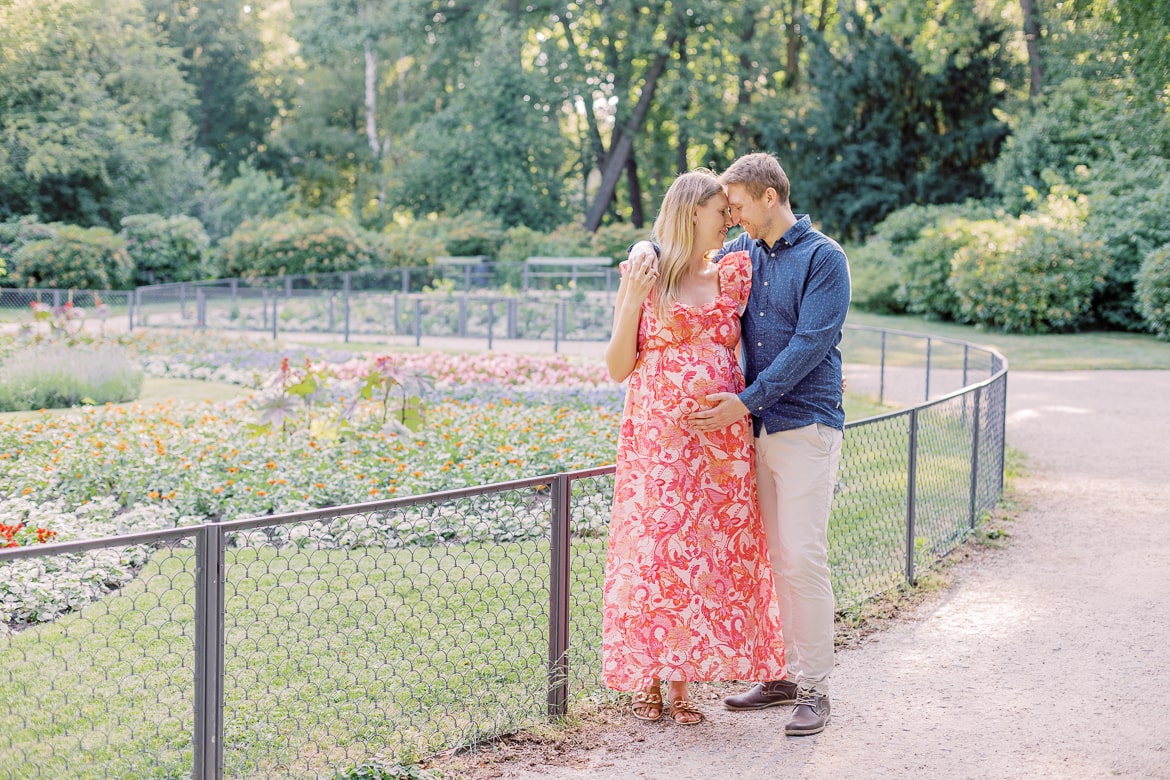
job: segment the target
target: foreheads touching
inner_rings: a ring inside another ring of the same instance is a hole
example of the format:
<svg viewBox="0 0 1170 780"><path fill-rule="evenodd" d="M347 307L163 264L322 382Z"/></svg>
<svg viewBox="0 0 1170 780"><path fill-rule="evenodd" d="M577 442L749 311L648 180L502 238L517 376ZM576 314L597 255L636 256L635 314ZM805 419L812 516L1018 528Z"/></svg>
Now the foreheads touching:
<svg viewBox="0 0 1170 780"><path fill-rule="evenodd" d="M759 200L764 198L769 188L773 190L779 204L788 205L790 195L790 187L788 178L778 160L769 153L752 153L736 159L732 164L720 177L720 181L729 188L738 184L752 199Z"/></svg>

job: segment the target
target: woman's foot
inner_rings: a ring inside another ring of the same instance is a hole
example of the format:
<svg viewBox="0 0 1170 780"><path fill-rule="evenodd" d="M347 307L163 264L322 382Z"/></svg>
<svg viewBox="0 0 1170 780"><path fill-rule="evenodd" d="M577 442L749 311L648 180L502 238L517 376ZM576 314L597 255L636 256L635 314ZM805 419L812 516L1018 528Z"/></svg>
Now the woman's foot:
<svg viewBox="0 0 1170 780"><path fill-rule="evenodd" d="M705 719L701 711L688 697L687 686L686 682L672 682L668 684L669 713L673 721L680 725L696 725Z"/></svg>
<svg viewBox="0 0 1170 780"><path fill-rule="evenodd" d="M631 711L637 719L654 722L660 719L664 711L664 704L660 689L660 681L654 681L649 687L634 694L631 701Z"/></svg>

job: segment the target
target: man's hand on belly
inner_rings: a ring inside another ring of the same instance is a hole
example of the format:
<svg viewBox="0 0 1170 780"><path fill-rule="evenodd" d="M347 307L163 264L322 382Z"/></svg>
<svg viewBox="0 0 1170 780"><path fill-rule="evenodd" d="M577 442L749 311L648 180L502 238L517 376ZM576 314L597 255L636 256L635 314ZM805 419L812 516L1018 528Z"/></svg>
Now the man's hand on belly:
<svg viewBox="0 0 1170 780"><path fill-rule="evenodd" d="M696 430L706 432L724 429L741 420L750 412L735 393L715 393L705 397L707 401L716 405L711 408L702 410L688 416L688 421Z"/></svg>

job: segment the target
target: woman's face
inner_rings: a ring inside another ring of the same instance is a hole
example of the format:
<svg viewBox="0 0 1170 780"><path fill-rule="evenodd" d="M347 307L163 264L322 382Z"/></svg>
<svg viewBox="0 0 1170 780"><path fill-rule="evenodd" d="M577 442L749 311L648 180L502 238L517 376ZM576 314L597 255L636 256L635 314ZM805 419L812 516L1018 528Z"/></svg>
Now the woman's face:
<svg viewBox="0 0 1170 780"><path fill-rule="evenodd" d="M731 220L728 199L724 193L719 192L695 209L695 248L705 252L714 249L720 249L726 239L727 231L733 224Z"/></svg>

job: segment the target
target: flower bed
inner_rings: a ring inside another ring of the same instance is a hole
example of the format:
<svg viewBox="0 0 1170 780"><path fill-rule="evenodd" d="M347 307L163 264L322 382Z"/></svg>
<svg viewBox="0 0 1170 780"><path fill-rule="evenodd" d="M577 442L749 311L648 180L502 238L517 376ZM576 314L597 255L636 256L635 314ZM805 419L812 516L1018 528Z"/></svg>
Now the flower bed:
<svg viewBox="0 0 1170 780"><path fill-rule="evenodd" d="M61 541L339 505L490 483L611 463L614 459L622 393L599 366L558 356L408 354L390 355L337 355L324 351L283 352L250 342L209 338L192 346L166 338L120 339L152 376L218 379L257 389L250 397L233 402L134 404L85 408L24 421L0 421L0 525L42 528L37 540L22 531L21 542ZM24 562L0 567L0 623L46 619L121 582L140 560L142 552L130 549L84 567L108 572L93 583L56 587L56 574ZM376 397L356 407L357 394L375 371L427 373L434 381L421 393L422 423L414 432L382 426ZM310 528L292 542L322 546L419 544L437 540L406 527L369 527L368 519ZM480 539L514 539L546 533L523 517L494 508L471 536ZM281 424L265 427L257 424L283 360L286 367ZM311 373L322 386L294 399L288 392ZM31 582L50 595L34 598ZM239 545L257 541L241 535Z"/></svg>

